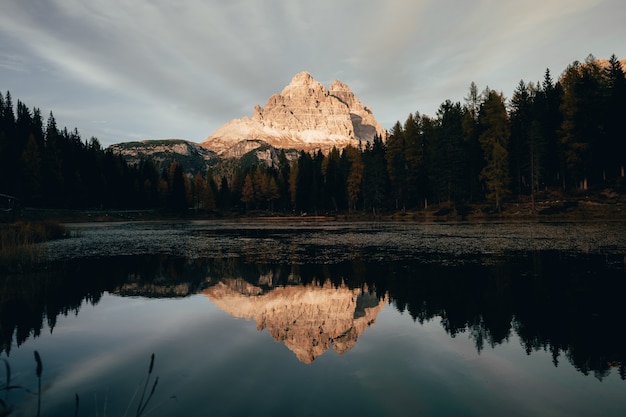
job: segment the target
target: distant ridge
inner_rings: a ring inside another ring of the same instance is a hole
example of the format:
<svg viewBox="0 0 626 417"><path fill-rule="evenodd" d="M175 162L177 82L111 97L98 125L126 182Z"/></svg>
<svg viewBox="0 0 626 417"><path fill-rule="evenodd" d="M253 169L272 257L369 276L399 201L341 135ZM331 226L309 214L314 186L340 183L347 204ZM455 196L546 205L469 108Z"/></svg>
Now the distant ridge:
<svg viewBox="0 0 626 417"><path fill-rule="evenodd" d="M160 140L148 140L131 142L127 142L111 145L109 148L112 152L123 156L127 163L132 165L139 164L142 159L149 158L157 165L157 169L161 170L168 167L171 163L175 161L183 165L185 170L193 174L198 172L205 173L207 166L212 165L217 158L215 153L196 143L179 139L164 139Z"/></svg>

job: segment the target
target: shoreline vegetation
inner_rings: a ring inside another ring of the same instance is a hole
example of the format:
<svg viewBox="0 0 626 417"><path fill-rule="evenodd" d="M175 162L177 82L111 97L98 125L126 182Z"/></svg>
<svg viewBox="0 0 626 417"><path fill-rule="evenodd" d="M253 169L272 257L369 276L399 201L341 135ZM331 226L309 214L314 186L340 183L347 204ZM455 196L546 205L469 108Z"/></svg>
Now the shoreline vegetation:
<svg viewBox="0 0 626 417"><path fill-rule="evenodd" d="M38 244L51 240L69 237L71 233L69 229L57 221L49 219L38 221L30 221L21 219L11 223L0 224L0 271L5 270L16 272L26 270L30 267L39 263L45 260L45 247Z"/></svg>
<svg viewBox="0 0 626 417"><path fill-rule="evenodd" d="M322 212L306 212L233 209L229 210L200 210L190 209L184 212L154 209L121 210L93 209L89 210L25 208L20 211L13 222L0 223L0 270L18 273L32 269L46 260L46 246L40 244L51 240L72 237L71 223L105 222L204 220L224 220L271 223L288 222L376 221L428 223L440 222L553 222L626 221L626 196L605 190L597 193L587 193L576 198L553 195L534 201L526 199L504 203L498 212L489 203L463 204L443 204L433 205L426 209L386 211Z"/></svg>
<svg viewBox="0 0 626 417"><path fill-rule="evenodd" d="M51 239L69 237L70 231L62 224L69 223L132 221L203 220L231 220L268 222L291 221L396 221L419 222L449 222L464 221L468 222L497 221L588 221L599 220L626 221L626 196L606 190L595 194L588 193L577 198L552 195L533 202L528 199L504 203L500 211L495 211L490 203L460 204L441 204L433 205L426 209L383 211L328 212L324 211L310 212L255 210L236 209L228 210L198 210L190 208L185 212L156 209L129 209L125 210L111 209L50 209L28 208L22 211L20 219L13 224L13 228L21 228L29 235L28 242L35 243ZM0 225L3 232L9 225Z"/></svg>

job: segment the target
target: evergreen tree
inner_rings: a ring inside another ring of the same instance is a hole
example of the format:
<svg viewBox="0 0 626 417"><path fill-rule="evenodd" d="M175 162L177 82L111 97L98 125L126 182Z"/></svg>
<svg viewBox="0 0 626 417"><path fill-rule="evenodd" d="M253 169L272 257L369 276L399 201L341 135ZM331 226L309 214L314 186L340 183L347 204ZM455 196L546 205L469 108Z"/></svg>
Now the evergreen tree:
<svg viewBox="0 0 626 417"><path fill-rule="evenodd" d="M329 210L336 211L346 208L345 202L347 201L345 194L346 191L345 176L341 168L341 154L337 148L333 147L329 153L324 158L322 165L322 173L324 181L323 193L324 207Z"/></svg>
<svg viewBox="0 0 626 417"><path fill-rule="evenodd" d="M291 207L295 210L297 209L298 186L299 169L299 165L297 160L292 163L290 170L289 178L288 182L289 186L289 191Z"/></svg>
<svg viewBox="0 0 626 417"><path fill-rule="evenodd" d="M385 147L381 138L377 135L372 143L367 144L362 156L363 162L363 186L362 191L364 203L366 207L371 208L373 214L377 215L386 199L389 180L388 181L385 154Z"/></svg>
<svg viewBox="0 0 626 417"><path fill-rule="evenodd" d="M539 94L532 83L527 85L521 80L511 99L510 122L511 136L509 144L510 168L512 175L512 191L518 195L525 194L530 194L533 200L542 174L542 165L546 148L544 136L541 126L541 119L537 112L536 98Z"/></svg>
<svg viewBox="0 0 626 417"><path fill-rule="evenodd" d="M221 179L218 196L217 201L217 207L223 209L230 209L232 205L231 202L231 196L230 189L227 178L224 175Z"/></svg>
<svg viewBox="0 0 626 417"><path fill-rule="evenodd" d="M563 117L561 138L565 151L568 173L573 183L580 189L587 189L589 182L596 183L602 181L606 169L605 162L602 158L602 147L604 143L605 131L601 122L603 113L606 109L602 99L605 90L603 84L601 69L593 56L589 56L584 64L576 62L569 66L562 78L563 93L563 100L561 106Z"/></svg>
<svg viewBox="0 0 626 417"><path fill-rule="evenodd" d="M462 127L463 127L464 148L466 149L467 168L467 180L469 183L468 192L470 202L482 197L479 175L484 166L484 158L481 145L479 139L480 132L478 118L482 99L479 94L476 84L473 81L470 86L468 94L465 99Z"/></svg>
<svg viewBox="0 0 626 417"><path fill-rule="evenodd" d="M170 188L170 198L169 207L176 212L183 213L187 208L187 194L183 167L177 162L171 162L168 172Z"/></svg>
<svg viewBox="0 0 626 417"><path fill-rule="evenodd" d="M348 175L346 181L349 211L356 211L358 201L361 196L361 189L364 172L364 166L360 151L354 147L350 145L343 149L347 162Z"/></svg>
<svg viewBox="0 0 626 417"><path fill-rule="evenodd" d="M30 133L28 142L26 147L22 154L21 160L22 168L22 177L24 181L23 186L24 197L23 204L28 205L36 205L41 203L42 195L42 183L43 179L41 175L41 151L36 140L34 135Z"/></svg>
<svg viewBox="0 0 626 417"><path fill-rule="evenodd" d="M539 142L539 165L540 169L537 184L543 183L547 186L558 187L562 187L564 183L565 174L565 157L560 139L560 131L562 120L560 109L561 103L561 85L553 83L549 69L546 69L544 78L535 96L533 107L533 120L537 121L534 128L539 129L535 133Z"/></svg>
<svg viewBox="0 0 626 417"><path fill-rule="evenodd" d="M624 135L626 128L626 76L623 68L620 62L614 54L609 58L609 64L605 71L605 76L607 83L606 111L604 114L604 126L606 130L606 139L604 156L607 160L607 165L606 172L609 179L620 178L625 178L626 156L626 139Z"/></svg>
<svg viewBox="0 0 626 417"><path fill-rule="evenodd" d="M407 197L406 195L408 186L407 182L409 175L409 169L407 159L407 147L405 134L402 126L398 120L393 127L386 143L387 147L386 158L387 170L390 182L391 190L391 196L394 200L395 210L401 209L405 211L407 203ZM408 118L406 124L410 123ZM412 114L408 117L412 118Z"/></svg>
<svg viewBox="0 0 626 417"><path fill-rule="evenodd" d="M430 177L438 200L450 203L458 201L465 197L468 185L465 181L467 170L463 139L463 113L460 103L453 103L448 100L441 104L437 112L438 122L435 128L435 138L430 146L431 152Z"/></svg>
<svg viewBox="0 0 626 417"><path fill-rule="evenodd" d="M508 117L502 95L492 90L488 90L485 95L485 99L480 108L479 119L481 133L479 138L485 157L485 166L481 172L481 179L485 181L487 192L487 198L495 203L496 210L500 212L502 202L507 196L510 190L508 145L510 134L508 122Z"/></svg>

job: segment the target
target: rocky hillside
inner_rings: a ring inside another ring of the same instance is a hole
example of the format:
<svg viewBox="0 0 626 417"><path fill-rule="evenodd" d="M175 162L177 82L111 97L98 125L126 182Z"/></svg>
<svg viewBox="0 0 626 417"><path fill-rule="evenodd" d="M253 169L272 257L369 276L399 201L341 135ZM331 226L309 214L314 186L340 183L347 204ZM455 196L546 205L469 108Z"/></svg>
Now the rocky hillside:
<svg viewBox="0 0 626 417"><path fill-rule="evenodd" d="M128 142L111 145L108 149L117 154L122 155L129 164L138 164L142 158L150 158L156 163L159 170L166 168L174 161L179 162L184 167L186 172L194 174L197 172L205 173L207 168L214 165L220 160L215 153L196 143L178 139L169 139L167 140L149 140L138 142Z"/></svg>
<svg viewBox="0 0 626 417"><path fill-rule="evenodd" d="M290 83L280 93L271 96L264 107L256 105L251 117L231 120L211 134L201 145L223 157L237 157L240 141L262 141L275 148L311 151L319 149L326 152L334 146L341 148L351 144L356 146L361 142L372 141L376 134L386 138L386 132L376 120L371 110L362 104L346 84L336 80L327 89L307 72L301 72L293 77Z"/></svg>

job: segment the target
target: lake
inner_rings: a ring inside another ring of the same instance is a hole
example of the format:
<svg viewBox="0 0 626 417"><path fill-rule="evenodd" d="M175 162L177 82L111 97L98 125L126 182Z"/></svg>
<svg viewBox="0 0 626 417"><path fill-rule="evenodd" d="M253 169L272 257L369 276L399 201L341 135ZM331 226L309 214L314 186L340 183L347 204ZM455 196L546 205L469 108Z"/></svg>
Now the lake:
<svg viewBox="0 0 626 417"><path fill-rule="evenodd" d="M360 223L304 220L300 221L190 221L69 224L74 237L45 244L48 261L33 273L0 277L0 356L10 366L12 390L0 390L0 400L15 407L11 416L36 416L38 404L35 350L41 356L41 416L74 416L78 396L78 416L172 416L307 416L330 415L393 416L623 416L626 409L626 339L624 335L626 280L626 224L613 222L565 223ZM5 368L0 366L0 388L6 387ZM146 402L157 376L153 397ZM149 375L152 353L155 363Z"/></svg>

